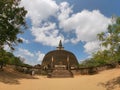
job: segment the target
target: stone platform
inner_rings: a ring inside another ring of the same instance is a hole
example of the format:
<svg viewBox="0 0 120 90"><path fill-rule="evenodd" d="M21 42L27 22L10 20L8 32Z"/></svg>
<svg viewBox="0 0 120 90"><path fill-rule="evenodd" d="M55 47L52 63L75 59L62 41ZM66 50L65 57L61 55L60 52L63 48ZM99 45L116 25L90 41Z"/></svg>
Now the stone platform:
<svg viewBox="0 0 120 90"><path fill-rule="evenodd" d="M48 75L49 78L66 78L73 77L73 73L72 72L68 70L63 70L65 69L61 70L63 69L56 69L58 70L53 70L53 72L49 74Z"/></svg>

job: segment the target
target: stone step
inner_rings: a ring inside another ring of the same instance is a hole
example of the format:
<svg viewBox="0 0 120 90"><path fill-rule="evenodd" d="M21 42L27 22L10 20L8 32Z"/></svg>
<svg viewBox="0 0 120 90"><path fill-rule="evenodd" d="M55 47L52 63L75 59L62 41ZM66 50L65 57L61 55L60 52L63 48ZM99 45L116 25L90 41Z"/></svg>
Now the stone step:
<svg viewBox="0 0 120 90"><path fill-rule="evenodd" d="M57 78L58 76L58 78L63 77L61 78L66 77L73 77L73 73L71 71L67 70L53 70L53 71L50 75L49 73L49 77L53 78Z"/></svg>

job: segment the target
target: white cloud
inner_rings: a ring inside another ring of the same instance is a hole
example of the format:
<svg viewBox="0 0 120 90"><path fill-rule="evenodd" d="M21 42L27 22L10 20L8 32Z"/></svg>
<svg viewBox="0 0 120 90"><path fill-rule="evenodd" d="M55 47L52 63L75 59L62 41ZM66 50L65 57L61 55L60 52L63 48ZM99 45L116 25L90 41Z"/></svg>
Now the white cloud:
<svg viewBox="0 0 120 90"><path fill-rule="evenodd" d="M28 0L22 0L21 5L23 5L28 12L27 17L31 19L32 23L32 27L31 30L32 34L35 38L35 41L44 44L42 45L55 46L58 44L59 40L64 40L64 36L60 34L59 35L59 31L60 30L56 29L56 23L53 23L48 20L51 17L49 16L53 16L56 17L57 15L57 13L59 9L59 7L54 0L34 0L34 4L31 0L31 2Z"/></svg>
<svg viewBox="0 0 120 90"><path fill-rule="evenodd" d="M24 56L33 57L35 55L29 51L25 49L20 48L19 47L18 52L16 52L18 56Z"/></svg>
<svg viewBox="0 0 120 90"><path fill-rule="evenodd" d="M100 42L98 41L91 41L93 42L88 42L84 45L85 51L86 52L89 54L95 53L99 48L100 50L100 45L99 47Z"/></svg>
<svg viewBox="0 0 120 90"><path fill-rule="evenodd" d="M72 30L74 30L75 33L77 38L73 39L72 38L72 42L76 43L80 41L84 41L87 42L96 40L96 35L99 33L107 30L107 27L110 21L109 18L105 17L104 15L99 12L99 10L87 11L89 10L84 10L80 12L72 15L72 16L67 19L60 21L60 23L63 23L59 25L64 29L65 33L67 30L68 32Z"/></svg>
<svg viewBox="0 0 120 90"><path fill-rule="evenodd" d="M54 16L58 9L58 6L54 0L30 0L32 1L28 0L22 0L21 3L21 5L25 7L25 8L28 12L27 17L29 17L31 19L32 23L34 26L38 26L41 22L42 20L46 20L46 19L50 17L48 16Z"/></svg>
<svg viewBox="0 0 120 90"><path fill-rule="evenodd" d="M28 12L27 17L31 19L32 25L31 31L33 36L35 37L35 41L43 44L44 45L52 46L56 46L61 38L62 41L66 41L66 43L70 41L73 43L80 43L78 42L82 41L86 43L84 47L86 52L90 53L98 48L96 40L97 40L96 35L101 32L105 32L107 29L108 24L110 23L110 19L102 14L99 10L95 10L91 11L87 10L81 10L83 11L76 13L72 13L74 12L72 8L72 6L70 6L68 2L63 2L58 5L55 1L56 0L22 0L22 1L21 5L25 7L25 8ZM67 33L71 33L71 32L75 34L75 37L74 37L67 39L67 37L62 35L66 35ZM60 21L57 23L52 21L51 23L50 19L52 15L56 20ZM64 29L63 30L65 34L61 33L60 29ZM94 44L97 46L92 46ZM56 25L60 24L59 25L59 26Z"/></svg>
<svg viewBox="0 0 120 90"><path fill-rule="evenodd" d="M64 27L66 29L64 30L69 30L69 27L66 28L66 25L64 25L64 20L65 22L67 18L68 19L70 14L73 12L72 9L73 8L68 5L70 4L66 2L62 2L59 6L59 10L60 10L58 14L58 20L60 21L59 25L60 23L59 27L61 28Z"/></svg>
<svg viewBox="0 0 120 90"><path fill-rule="evenodd" d="M90 54L97 52L95 51L101 50L99 51L109 50L111 46L109 45L106 47L100 45L101 42L99 41L90 41L92 42L87 42L84 46L85 52L91 55L90 56L92 55Z"/></svg>
<svg viewBox="0 0 120 90"><path fill-rule="evenodd" d="M42 61L45 54L39 51L35 52L32 52L26 49L20 48L14 52L14 55L18 57L24 58L25 62L26 63L31 65L40 64L41 64L41 60Z"/></svg>
<svg viewBox="0 0 120 90"><path fill-rule="evenodd" d="M35 36L35 41L38 42L42 43L44 45L52 46L56 46L58 44L59 40L60 40L64 41L64 37L60 34L59 35L59 30L56 29L56 24L54 23L46 23L41 27L32 27L31 31L32 31L33 36Z"/></svg>
<svg viewBox="0 0 120 90"><path fill-rule="evenodd" d="M81 41L86 42L85 46L84 44L85 52L86 52L90 54L98 50L99 48L99 43L95 41L97 41L97 34L103 32L107 31L108 24L110 24L110 18L108 18L102 14L101 14L99 10L87 11L89 10L84 10L80 12L72 14L71 12L72 10L70 9L73 9L66 4L66 7L61 9L61 12L63 11L67 11L68 13L60 13L58 16L59 22L60 22L59 25L63 29L65 33L71 32L71 31L75 33L76 37L77 38L71 38L71 42L74 43L79 43ZM61 17L65 16L67 17L61 18L59 17L63 16ZM71 13L71 17L70 15Z"/></svg>
<svg viewBox="0 0 120 90"><path fill-rule="evenodd" d="M45 54L39 51L36 53L36 57L37 55L38 57L37 61L42 62L43 58L44 58Z"/></svg>

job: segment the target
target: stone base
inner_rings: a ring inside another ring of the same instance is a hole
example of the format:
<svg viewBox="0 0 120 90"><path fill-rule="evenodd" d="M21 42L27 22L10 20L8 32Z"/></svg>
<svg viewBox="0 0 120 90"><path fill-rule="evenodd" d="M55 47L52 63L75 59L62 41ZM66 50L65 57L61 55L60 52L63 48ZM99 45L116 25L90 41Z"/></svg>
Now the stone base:
<svg viewBox="0 0 120 90"><path fill-rule="evenodd" d="M54 71L50 74L49 72L48 77L51 78L66 78L73 77L73 73L71 71L67 70L52 70Z"/></svg>

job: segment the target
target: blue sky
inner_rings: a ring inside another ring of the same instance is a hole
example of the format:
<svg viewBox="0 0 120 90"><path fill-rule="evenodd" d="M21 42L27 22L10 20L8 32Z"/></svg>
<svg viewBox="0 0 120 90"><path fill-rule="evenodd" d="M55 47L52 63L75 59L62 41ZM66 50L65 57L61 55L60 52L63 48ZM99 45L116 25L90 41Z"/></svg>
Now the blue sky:
<svg viewBox="0 0 120 90"><path fill-rule="evenodd" d="M76 56L79 61L84 60L87 58L91 57L92 53L93 53L100 49L99 44L99 42L96 37L96 34L107 31L107 27L111 20L111 16L113 15L120 16L120 11L119 6L120 0L22 0L20 5L25 7L25 8L28 12L26 18L28 28L22 35L18 35L18 37L22 38L24 42L23 43L16 46L16 50L14 52L15 55L24 58L26 63L33 65L38 64L40 64L43 58L46 53L52 50L55 50L58 45L59 41L62 40L64 48L69 51L73 52Z"/></svg>

